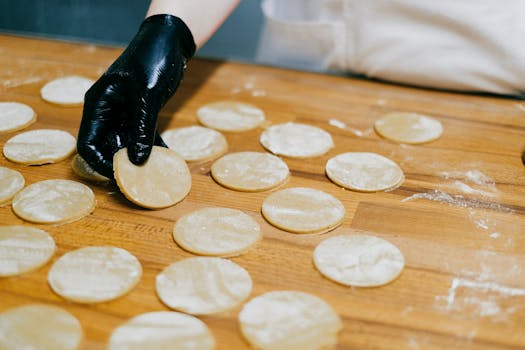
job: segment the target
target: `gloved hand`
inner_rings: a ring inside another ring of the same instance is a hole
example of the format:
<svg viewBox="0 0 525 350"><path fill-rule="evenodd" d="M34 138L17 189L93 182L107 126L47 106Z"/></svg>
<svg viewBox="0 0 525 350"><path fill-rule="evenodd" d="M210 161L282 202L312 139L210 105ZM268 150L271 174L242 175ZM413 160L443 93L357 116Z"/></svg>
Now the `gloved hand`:
<svg viewBox="0 0 525 350"><path fill-rule="evenodd" d="M158 113L178 87L188 60L192 57L196 49L193 37L189 29L180 18L170 15L155 15L144 20L138 32L124 52L86 93L83 114L78 136L77 148L80 155L100 174L113 178L113 155L121 148L128 147L128 156L131 162L137 165L144 163L149 157L153 144L166 147L156 129Z"/></svg>

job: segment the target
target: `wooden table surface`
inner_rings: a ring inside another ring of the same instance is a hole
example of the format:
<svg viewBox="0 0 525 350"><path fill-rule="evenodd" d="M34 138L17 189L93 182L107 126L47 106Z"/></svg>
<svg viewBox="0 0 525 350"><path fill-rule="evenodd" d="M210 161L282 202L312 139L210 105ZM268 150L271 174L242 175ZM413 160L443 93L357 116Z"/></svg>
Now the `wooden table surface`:
<svg viewBox="0 0 525 350"><path fill-rule="evenodd" d="M70 160L43 166L20 166L0 157L0 165L21 171L27 184L54 178L73 179L88 184L96 193L97 207L92 214L76 222L62 225L32 225L48 231L56 240L58 249L51 262L37 270L20 276L0 279L0 311L27 303L44 303L63 307L78 318L84 329L83 349L104 349L112 330L134 315L151 311L168 310L157 298L154 288L154 277L168 264L192 255L175 245L171 233L174 222L184 214L205 206L224 206L244 210L261 225L265 237L254 249L232 260L248 270L254 280L253 297L272 290L299 290L319 296L335 308L343 320L344 327L339 336L339 349L525 349L525 169L520 158L525 142L525 103L514 99L440 92L355 79L322 75L243 64L196 59L190 62L183 84L160 114L159 130L196 124L196 110L205 103L227 99L251 103L265 110L268 124L296 121L321 127L333 136L336 147L324 156L306 160L285 159L293 175L283 187L307 186L328 192L343 202L347 211L343 226L323 235L295 235L276 229L265 222L260 214L261 202L271 192L243 193L221 188L210 176L210 162L190 164L193 186L189 196L175 207L155 211L141 209L129 203L113 185L95 185L78 179L70 170ZM0 101L17 101L31 105L38 115L38 121L27 129L58 128L76 135L82 112L80 107L66 108L45 103L39 96L40 87L53 78L74 74L96 79L119 54L122 49L4 36L0 36ZM68 251L90 245L113 245L126 249L139 258L144 268L142 280L130 293L114 301L91 305L68 302L52 292L46 279L51 263ZM352 288L336 284L322 277L313 266L311 255L315 246L325 237L361 230L386 239L398 246L405 256L406 266L401 276L391 284L377 288ZM324 165L329 158L346 151L376 152L397 161L407 176L402 186L391 192L361 193L344 190L329 181L324 174ZM407 111L427 114L441 121L445 132L439 140L423 145L398 145L380 138L372 129L374 120L390 111ZM240 307L226 314L199 317L209 326L217 341L217 349L249 349L236 324ZM225 134L231 151L264 151L258 142L260 128L249 132ZM8 205L0 208L0 224L29 224L16 217ZM0 135L1 147L15 133Z"/></svg>

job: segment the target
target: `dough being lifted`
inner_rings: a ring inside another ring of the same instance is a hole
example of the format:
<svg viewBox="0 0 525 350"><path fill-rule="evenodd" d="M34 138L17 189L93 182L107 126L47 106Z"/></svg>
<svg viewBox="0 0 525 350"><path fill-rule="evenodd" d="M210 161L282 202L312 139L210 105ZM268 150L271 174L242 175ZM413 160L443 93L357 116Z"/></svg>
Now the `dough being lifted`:
<svg viewBox="0 0 525 350"><path fill-rule="evenodd" d="M388 114L376 121L374 127L377 133L385 138L398 143L417 144L428 142L438 139L441 135L443 131L443 127L439 121L424 115L416 114L418 113L396 112Z"/></svg>
<svg viewBox="0 0 525 350"><path fill-rule="evenodd" d="M177 312L162 311L141 314L133 318L115 330L111 336L109 343L109 350L163 350L167 349L188 350L212 350L215 346L215 341L207 326L200 320L193 316Z"/></svg>
<svg viewBox="0 0 525 350"><path fill-rule="evenodd" d="M174 151L164 147L154 146L149 158L146 163L140 166L136 166L128 159L127 148L120 149L114 156L113 162L115 178L118 185L123 194L132 202L138 205L146 208L155 209L163 208L171 206L183 200L189 192L191 187L191 176L186 162Z"/></svg>
<svg viewBox="0 0 525 350"><path fill-rule="evenodd" d="M199 126L186 127L168 130L160 135L168 147L176 152L187 161L203 161L215 159L225 153L228 148L227 142L224 136L219 132L212 129Z"/></svg>
<svg viewBox="0 0 525 350"><path fill-rule="evenodd" d="M84 96L89 88L94 84L94 80L79 76L66 76L68 77L58 78L49 82L43 86L40 92L43 99L48 102L65 106L79 106L83 104L84 100Z"/></svg>
<svg viewBox="0 0 525 350"><path fill-rule="evenodd" d="M333 349L337 343L337 334L342 328L341 320L332 307L318 297L298 291L272 291L254 298L245 304L239 315L239 321L242 333L247 340L254 348L264 350L324 350Z"/></svg>
<svg viewBox="0 0 525 350"><path fill-rule="evenodd" d="M25 180L21 173L15 170L10 169L5 167L0 167L0 206L8 202L18 192L23 188L25 184Z"/></svg>
<svg viewBox="0 0 525 350"><path fill-rule="evenodd" d="M0 102L0 133L17 131L26 127L30 125L36 121L36 114L33 109L29 106L21 103L15 102Z"/></svg>
<svg viewBox="0 0 525 350"><path fill-rule="evenodd" d="M226 256L234 256L242 253L256 244L261 238L260 226L248 215L239 210L226 208L214 207L209 207L198 210L184 216L179 219L174 226L173 236L178 245L187 250L193 253L203 255Z"/></svg>
<svg viewBox="0 0 525 350"><path fill-rule="evenodd" d="M73 159L71 163L71 167L74 173L80 177L87 180L97 182L105 182L110 181L110 179L100 174L93 169L92 170L91 166L78 154L73 157Z"/></svg>
<svg viewBox="0 0 525 350"><path fill-rule="evenodd" d="M39 165L58 162L68 157L76 151L76 138L66 131L50 129L39 129L24 132L16 135L9 139L4 146L3 151L6 158L14 162L29 165Z"/></svg>
<svg viewBox="0 0 525 350"><path fill-rule="evenodd" d="M316 248L313 254L314 263L317 269L325 276L334 281L348 286L371 287L380 286L389 283L399 276L404 266L404 258L399 249L384 239L368 235L358 234L351 235L343 235L331 237L321 242Z"/></svg>
<svg viewBox="0 0 525 350"><path fill-rule="evenodd" d="M223 101L219 102L211 103L201 107L197 112L198 121L205 126L221 131L236 132L251 130L262 124L265 120L264 112L260 109L252 105L233 101Z"/></svg>
<svg viewBox="0 0 525 350"><path fill-rule="evenodd" d="M267 153L257 152L239 152L226 155L219 159L212 165L211 172L213 177L217 182L225 187L235 190L252 192L268 190L281 184L286 181L289 175L289 169L285 162L276 156Z"/></svg>

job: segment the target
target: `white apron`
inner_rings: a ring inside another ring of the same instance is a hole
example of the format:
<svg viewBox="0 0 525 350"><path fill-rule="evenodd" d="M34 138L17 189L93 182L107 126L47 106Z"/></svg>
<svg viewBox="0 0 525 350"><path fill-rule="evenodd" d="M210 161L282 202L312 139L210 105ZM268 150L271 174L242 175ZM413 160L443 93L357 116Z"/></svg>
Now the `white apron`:
<svg viewBox="0 0 525 350"><path fill-rule="evenodd" d="M468 91L479 91L503 94L523 95L525 91L525 0L443 0L439 1L423 0L264 0L262 6L266 21L259 45L257 58L260 63L322 71L350 72L390 81L428 87Z"/></svg>

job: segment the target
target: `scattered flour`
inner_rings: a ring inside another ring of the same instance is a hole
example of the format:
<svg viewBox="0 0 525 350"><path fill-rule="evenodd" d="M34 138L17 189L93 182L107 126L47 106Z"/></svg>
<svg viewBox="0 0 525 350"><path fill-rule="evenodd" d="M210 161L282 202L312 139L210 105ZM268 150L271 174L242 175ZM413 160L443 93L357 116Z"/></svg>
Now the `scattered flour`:
<svg viewBox="0 0 525 350"><path fill-rule="evenodd" d="M343 122L337 119L331 119L328 121L329 125L336 127L343 130L349 131L355 135L355 136L360 137L369 136L373 131L372 129L360 130L356 128L354 128Z"/></svg>

